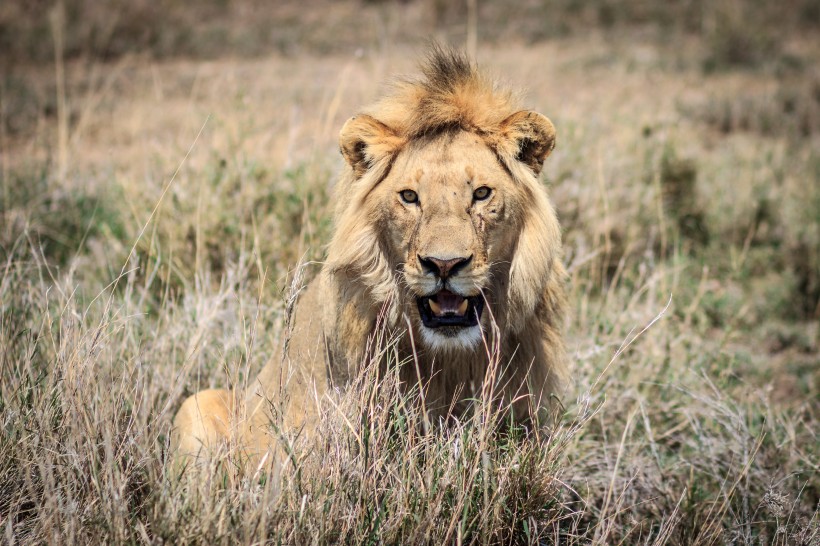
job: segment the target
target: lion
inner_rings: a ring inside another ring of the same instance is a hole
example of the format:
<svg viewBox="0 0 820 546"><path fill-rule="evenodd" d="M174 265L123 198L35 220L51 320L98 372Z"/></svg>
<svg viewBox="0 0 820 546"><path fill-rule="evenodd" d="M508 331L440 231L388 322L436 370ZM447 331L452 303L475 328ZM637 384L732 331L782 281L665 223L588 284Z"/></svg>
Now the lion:
<svg viewBox="0 0 820 546"><path fill-rule="evenodd" d="M203 448L226 442L256 456L271 450L280 432L270 425L277 419L283 429L312 431L318 423L320 400L329 389L342 388L361 371L378 328L398 332L395 349L403 383L425 386L424 404L434 416L462 415L478 396L492 357L504 365L501 397L517 421L529 421L562 392L568 373L562 330L566 304L560 225L539 174L556 141L555 127L546 116L519 107L512 92L488 79L464 54L433 47L418 78L399 81L388 96L344 124L338 141L346 165L336 187L335 230L320 272L301 295L294 314L292 333L283 358L273 358L246 391L205 390L185 400L174 420L173 447L184 458L196 457Z"/></svg>

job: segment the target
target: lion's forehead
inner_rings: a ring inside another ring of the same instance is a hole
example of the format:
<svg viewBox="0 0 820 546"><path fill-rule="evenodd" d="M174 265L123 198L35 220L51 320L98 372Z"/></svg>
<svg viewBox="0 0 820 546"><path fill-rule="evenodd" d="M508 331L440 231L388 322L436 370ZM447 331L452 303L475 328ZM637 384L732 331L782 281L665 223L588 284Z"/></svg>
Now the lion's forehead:
<svg viewBox="0 0 820 546"><path fill-rule="evenodd" d="M401 153L396 163L394 178L399 178L403 182L436 185L444 183L457 186L476 181L485 181L492 177L498 177L504 173L495 155L479 137L471 133L464 132L451 136L442 136L427 142L410 146Z"/></svg>

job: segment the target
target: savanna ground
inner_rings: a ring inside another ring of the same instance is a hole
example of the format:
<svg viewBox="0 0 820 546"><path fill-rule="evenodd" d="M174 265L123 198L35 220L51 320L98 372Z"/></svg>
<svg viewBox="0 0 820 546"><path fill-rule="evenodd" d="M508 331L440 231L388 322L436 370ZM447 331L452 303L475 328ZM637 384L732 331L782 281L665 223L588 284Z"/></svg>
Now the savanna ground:
<svg viewBox="0 0 820 546"><path fill-rule="evenodd" d="M122 2L97 3L75 0L55 8L49 3L5 2L0 9L0 138L3 177L0 198L0 535L5 543L225 543L820 544L820 456L820 7L811 1L647 3L636 1L479 2L473 25L464 6L435 1L230 3ZM567 329L573 376L559 425L550 432L496 434L490 407L468 422L426 434L424 419L388 376L377 390L365 379L329 404L319 443L293 445L291 463L279 478L216 467L200 485L176 477L168 460L171 419L184 398L200 388L245 385L270 358L278 358L294 271L300 262L320 261L330 232L331 190L341 163L335 138L344 120L379 95L391 74L412 72L426 37L462 44L477 38L476 57L485 69L527 89L525 104L552 117L560 142L542 174L563 225L572 312Z"/></svg>

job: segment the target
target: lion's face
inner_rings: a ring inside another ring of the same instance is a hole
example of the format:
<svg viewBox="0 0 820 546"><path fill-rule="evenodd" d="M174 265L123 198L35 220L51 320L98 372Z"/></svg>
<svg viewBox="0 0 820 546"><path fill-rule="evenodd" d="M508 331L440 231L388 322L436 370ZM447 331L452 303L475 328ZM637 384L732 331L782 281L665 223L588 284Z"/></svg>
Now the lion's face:
<svg viewBox="0 0 820 546"><path fill-rule="evenodd" d="M481 342L481 328L488 320L487 306L492 300L493 278L502 278L504 268L508 270L518 224L514 213L523 209L522 194L486 143L475 134L459 131L416 142L398 154L389 173L367 199L375 212L381 212L378 222L383 246L403 285L402 298L427 347L434 349L472 348Z"/></svg>
<svg viewBox="0 0 820 546"><path fill-rule="evenodd" d="M484 129L464 123L447 123L433 130L417 133L365 114L349 119L340 136L341 150L350 167L338 186L337 227L328 257L326 270L344 280L344 301L355 301L356 313L363 317L386 310L393 325L406 313L426 350L476 349L493 318L503 332L520 332L531 322L537 306L543 300L560 248L560 232L555 214L536 176L554 145L555 132L551 122L541 114L522 110L499 117Z"/></svg>

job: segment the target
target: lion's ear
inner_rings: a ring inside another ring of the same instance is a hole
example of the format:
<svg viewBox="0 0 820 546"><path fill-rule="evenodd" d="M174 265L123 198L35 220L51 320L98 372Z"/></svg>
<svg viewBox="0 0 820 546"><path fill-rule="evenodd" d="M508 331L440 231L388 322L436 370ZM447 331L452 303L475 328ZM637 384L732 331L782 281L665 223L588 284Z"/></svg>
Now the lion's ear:
<svg viewBox="0 0 820 546"><path fill-rule="evenodd" d="M360 178L378 161L395 153L401 145L402 141L393 130L383 123L368 115L362 114L349 119L345 124L340 133L340 148L343 156L352 169L356 178Z"/></svg>
<svg viewBox="0 0 820 546"><path fill-rule="evenodd" d="M551 153L555 146L556 134L554 126L548 118L534 111L519 111L505 119L501 125L502 140L499 144L500 152L528 166L537 176L540 172L545 159Z"/></svg>

